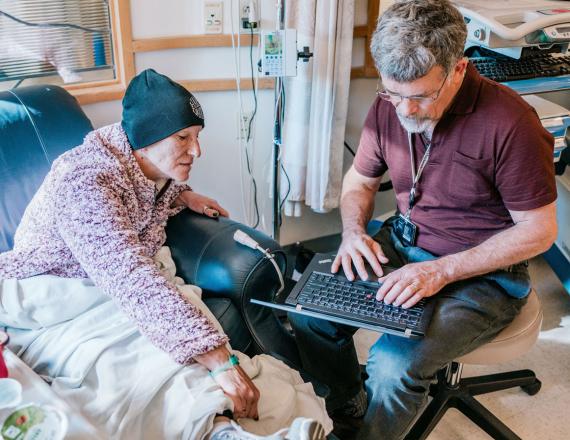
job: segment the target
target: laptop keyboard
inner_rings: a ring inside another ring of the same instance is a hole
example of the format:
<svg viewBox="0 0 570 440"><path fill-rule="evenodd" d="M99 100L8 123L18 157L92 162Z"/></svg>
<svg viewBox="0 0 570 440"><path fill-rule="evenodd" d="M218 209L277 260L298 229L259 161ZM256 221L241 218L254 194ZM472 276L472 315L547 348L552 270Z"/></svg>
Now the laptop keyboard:
<svg viewBox="0 0 570 440"><path fill-rule="evenodd" d="M353 318L357 316L361 321L386 325L390 327L406 329L406 328L415 329L419 327L425 304L424 298L413 307L408 309L386 304L375 299L379 284L374 284L361 281L351 282L344 278L329 273L313 272L297 297L297 303L302 305L309 309L321 310L326 309L332 313Z"/></svg>

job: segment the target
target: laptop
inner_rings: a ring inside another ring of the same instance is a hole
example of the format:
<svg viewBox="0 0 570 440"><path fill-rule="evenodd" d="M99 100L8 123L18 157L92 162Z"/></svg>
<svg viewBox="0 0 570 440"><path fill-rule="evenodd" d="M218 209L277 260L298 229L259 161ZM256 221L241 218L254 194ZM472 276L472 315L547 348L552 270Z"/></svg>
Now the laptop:
<svg viewBox="0 0 570 440"><path fill-rule="evenodd" d="M388 333L408 338L420 338L425 335L433 312L433 301L424 298L413 307L406 309L392 305L388 305L374 299L381 284L374 280L378 278L367 264L368 281L358 280L350 282L341 270L335 274L331 274L331 267L336 254L332 253L324 254L317 253L312 259L300 279L289 294L283 292L270 301L251 299L252 303L323 319L383 333ZM383 266L384 274L396 270L388 266Z"/></svg>

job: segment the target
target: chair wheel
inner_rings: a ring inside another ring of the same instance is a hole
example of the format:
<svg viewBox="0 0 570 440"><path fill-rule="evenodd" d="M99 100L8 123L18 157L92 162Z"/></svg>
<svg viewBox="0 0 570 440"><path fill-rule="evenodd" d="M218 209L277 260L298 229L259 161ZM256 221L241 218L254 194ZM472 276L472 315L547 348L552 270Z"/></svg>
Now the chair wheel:
<svg viewBox="0 0 570 440"><path fill-rule="evenodd" d="M541 388L542 383L539 379L535 379L535 380L532 384L524 386L521 387L523 391L525 391L528 395L532 396L538 393Z"/></svg>

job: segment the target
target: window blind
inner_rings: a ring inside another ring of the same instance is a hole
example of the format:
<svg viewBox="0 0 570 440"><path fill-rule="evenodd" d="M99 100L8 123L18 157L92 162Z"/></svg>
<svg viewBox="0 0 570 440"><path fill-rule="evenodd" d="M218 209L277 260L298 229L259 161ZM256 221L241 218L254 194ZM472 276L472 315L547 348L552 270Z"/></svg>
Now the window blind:
<svg viewBox="0 0 570 440"><path fill-rule="evenodd" d="M59 74L65 83L82 81L81 73L103 69L114 70L110 14L108 0L0 0L0 81L11 81L29 78Z"/></svg>

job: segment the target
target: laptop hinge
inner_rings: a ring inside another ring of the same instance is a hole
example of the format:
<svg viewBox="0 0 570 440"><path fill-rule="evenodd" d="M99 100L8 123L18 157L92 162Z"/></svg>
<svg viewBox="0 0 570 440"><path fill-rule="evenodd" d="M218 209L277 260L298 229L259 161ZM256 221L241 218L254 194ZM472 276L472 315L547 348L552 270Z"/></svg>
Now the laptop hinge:
<svg viewBox="0 0 570 440"><path fill-rule="evenodd" d="M410 337L412 334L412 330L410 328L406 328L404 333L405 337Z"/></svg>
<svg viewBox="0 0 570 440"><path fill-rule="evenodd" d="M295 308L297 312L298 311L301 311L302 307L302 306L301 304L297 304Z"/></svg>

